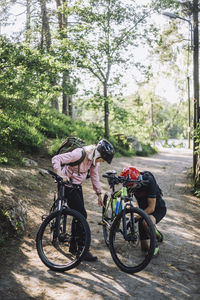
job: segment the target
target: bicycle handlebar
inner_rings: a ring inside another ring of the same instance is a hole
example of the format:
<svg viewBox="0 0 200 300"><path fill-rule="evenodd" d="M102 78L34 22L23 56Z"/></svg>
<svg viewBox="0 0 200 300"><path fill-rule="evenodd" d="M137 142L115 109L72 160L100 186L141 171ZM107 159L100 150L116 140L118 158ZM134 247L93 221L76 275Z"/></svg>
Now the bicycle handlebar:
<svg viewBox="0 0 200 300"><path fill-rule="evenodd" d="M59 183L59 182L64 184L65 185L72 187L73 187L73 184L72 183L68 181L64 182L62 177L58 175L54 172L50 170L47 170L48 173L54 178L57 183Z"/></svg>
<svg viewBox="0 0 200 300"><path fill-rule="evenodd" d="M120 176L116 176L105 174L103 174L102 177L110 179L113 179L117 181L118 179L119 183L126 183L124 182L131 183L129 182L135 183L133 182L137 183L141 181L139 180L134 180L127 177Z"/></svg>
<svg viewBox="0 0 200 300"><path fill-rule="evenodd" d="M110 185L114 185L113 186L118 184L121 183L123 184L134 183L140 184L140 186L144 186L150 182L147 180L134 180L127 177L120 176L116 176L113 174L109 175L107 174L103 174L102 177L107 178Z"/></svg>
<svg viewBox="0 0 200 300"><path fill-rule="evenodd" d="M62 182L63 180L63 178L62 177L58 175L54 172L50 170L47 170L47 171L56 181L57 182Z"/></svg>

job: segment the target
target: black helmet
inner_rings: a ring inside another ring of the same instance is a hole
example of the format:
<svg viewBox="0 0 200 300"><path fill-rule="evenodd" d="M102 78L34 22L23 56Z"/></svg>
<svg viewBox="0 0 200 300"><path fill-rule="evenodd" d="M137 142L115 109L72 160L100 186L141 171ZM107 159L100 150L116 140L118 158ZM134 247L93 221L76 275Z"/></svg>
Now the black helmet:
<svg viewBox="0 0 200 300"><path fill-rule="evenodd" d="M115 152L113 147L112 144L105 139L102 139L97 145L97 150L100 154L102 159L103 159L108 163L110 164L114 155L114 151Z"/></svg>

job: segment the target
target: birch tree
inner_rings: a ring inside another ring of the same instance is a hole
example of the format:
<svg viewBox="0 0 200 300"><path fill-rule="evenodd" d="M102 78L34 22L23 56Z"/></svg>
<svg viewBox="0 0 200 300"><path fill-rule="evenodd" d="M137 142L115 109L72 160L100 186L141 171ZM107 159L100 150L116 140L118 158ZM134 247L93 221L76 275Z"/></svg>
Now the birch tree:
<svg viewBox="0 0 200 300"><path fill-rule="evenodd" d="M119 68L126 67L126 63L130 60L131 53L129 51L129 46L137 47L137 43L138 39L144 38L148 30L143 26L150 12L149 7L142 6L134 1L108 0L90 0L85 3L81 3L78 12L78 18L82 25L82 31L75 33L74 39L75 39L77 63L78 67L86 69L98 80L101 85L101 97L104 110L104 118L105 136L109 138L109 103L111 96L110 88L119 83L120 79L120 75Z"/></svg>
<svg viewBox="0 0 200 300"><path fill-rule="evenodd" d="M62 111L63 113L72 117L73 109L72 100L71 85L71 80L70 71L68 70L64 70L62 76ZM69 2L68 0L56 0L57 12L59 31L60 39L62 45L63 41L68 39L67 33L69 24L68 23L68 12L66 12L68 8ZM62 57L67 56L63 53L70 50L67 49L63 49L61 55L64 56Z"/></svg>

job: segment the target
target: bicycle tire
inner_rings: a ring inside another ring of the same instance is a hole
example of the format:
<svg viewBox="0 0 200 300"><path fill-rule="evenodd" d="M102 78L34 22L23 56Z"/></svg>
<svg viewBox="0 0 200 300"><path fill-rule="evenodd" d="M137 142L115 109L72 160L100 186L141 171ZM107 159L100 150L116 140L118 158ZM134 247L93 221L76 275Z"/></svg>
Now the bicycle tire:
<svg viewBox="0 0 200 300"><path fill-rule="evenodd" d="M123 211L120 212L116 217L112 225L110 230L109 243L109 247L111 255L116 265L124 272L132 274L139 272L145 268L149 263L152 259L155 247L155 231L153 223L148 215L142 209L135 207L131 207L129 208L125 208L125 216L127 231L129 233L130 241L125 240L124 236L123 225ZM141 250L140 246L140 242L138 226L138 222L132 222L134 225L130 226L130 221L132 217L134 221L137 215L143 218L146 222L148 226L149 230L149 234L150 244L148 252L144 255ZM134 229L130 229L133 226Z"/></svg>
<svg viewBox="0 0 200 300"><path fill-rule="evenodd" d="M103 235L106 246L109 247L109 235L110 231L111 223L113 219L113 215L112 202L110 202L109 206L107 211L106 212L108 199L108 194L105 194L103 200L102 217L103 223L104 221L103 228Z"/></svg>
<svg viewBox="0 0 200 300"><path fill-rule="evenodd" d="M50 269L54 271L67 271L71 269L76 267L82 260L89 249L91 240L91 235L89 226L85 218L78 212L69 208L65 208L61 211L56 211L47 216L45 220L41 224L36 237L36 245L38 254L42 262ZM77 222L81 228L84 239L80 248L77 252L73 254L69 251L70 243L72 240L72 222ZM57 225L59 219L60 226L58 231ZM56 229L58 234L55 234Z"/></svg>

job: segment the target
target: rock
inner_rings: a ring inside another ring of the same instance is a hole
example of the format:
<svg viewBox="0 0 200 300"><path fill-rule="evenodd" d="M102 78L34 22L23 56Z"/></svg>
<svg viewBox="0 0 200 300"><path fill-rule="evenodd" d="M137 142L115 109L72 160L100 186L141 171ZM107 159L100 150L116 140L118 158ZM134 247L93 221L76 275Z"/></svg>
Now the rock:
<svg viewBox="0 0 200 300"><path fill-rule="evenodd" d="M27 208L23 202L23 204L13 199L10 199L10 204L8 208L4 208L0 207L0 218L1 222L0 231L2 238L2 240L6 240L7 238L12 237L16 234L20 237L24 232L26 227L27 221Z"/></svg>
<svg viewBox="0 0 200 300"><path fill-rule="evenodd" d="M137 140L137 138L131 136L127 136L127 140L130 144L131 142L132 148L133 149L137 151L137 152L141 152L143 151L141 143Z"/></svg>
<svg viewBox="0 0 200 300"><path fill-rule="evenodd" d="M9 217L11 224L15 230L19 233L22 233L25 229L27 221L27 209L24 204L23 204L19 202L15 202L15 204L10 208L9 213Z"/></svg>
<svg viewBox="0 0 200 300"><path fill-rule="evenodd" d="M38 163L33 160L28 158L25 158L23 159L25 166L30 167L37 167L38 165Z"/></svg>
<svg viewBox="0 0 200 300"><path fill-rule="evenodd" d="M39 175L40 173L43 177L45 175L49 175L48 171L45 169L43 169L39 168Z"/></svg>

